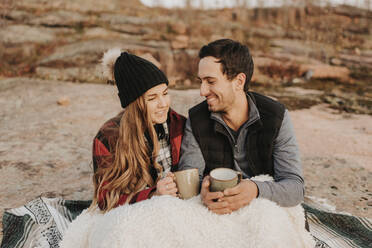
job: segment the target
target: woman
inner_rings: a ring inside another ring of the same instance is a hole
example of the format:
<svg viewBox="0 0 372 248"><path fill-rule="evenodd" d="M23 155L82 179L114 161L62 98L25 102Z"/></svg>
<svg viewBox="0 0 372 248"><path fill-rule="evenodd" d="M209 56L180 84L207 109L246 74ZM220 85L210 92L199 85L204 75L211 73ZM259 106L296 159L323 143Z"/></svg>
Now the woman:
<svg viewBox="0 0 372 248"><path fill-rule="evenodd" d="M93 150L94 175L93 180L95 189L92 209L97 205L105 213L121 204L132 203L148 199L155 195L169 195L176 196L177 190L171 171L175 171L179 160L179 154L183 132L185 118L169 108L170 100L168 93L168 81L165 75L151 62L126 52L121 53L119 49L114 49L106 52L103 58L104 74L114 80L118 88L121 105L125 109L114 118L108 121L103 125L94 139Z"/></svg>

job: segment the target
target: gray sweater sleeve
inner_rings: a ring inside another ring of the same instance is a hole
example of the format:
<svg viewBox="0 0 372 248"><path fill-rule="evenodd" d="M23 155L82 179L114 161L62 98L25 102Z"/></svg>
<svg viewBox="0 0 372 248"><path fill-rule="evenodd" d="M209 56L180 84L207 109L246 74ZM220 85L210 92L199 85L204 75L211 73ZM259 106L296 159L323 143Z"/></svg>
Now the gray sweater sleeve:
<svg viewBox="0 0 372 248"><path fill-rule="evenodd" d="M183 139L182 138L181 150L180 154L181 154L179 165L179 170L183 170L193 168L197 168L199 171L199 175L200 181L202 180L205 167L205 162L201 151L199 145L196 140L194 136L191 128L191 124L189 119L187 119L185 127Z"/></svg>
<svg viewBox="0 0 372 248"><path fill-rule="evenodd" d="M302 202L304 197L304 182L302 168L300 159L300 155L293 128L288 111L286 109L280 130L274 144L273 158L274 166L274 182L263 182L253 181L257 184L259 191L259 197L265 198L273 201L277 203L281 206L287 207L294 206Z"/></svg>

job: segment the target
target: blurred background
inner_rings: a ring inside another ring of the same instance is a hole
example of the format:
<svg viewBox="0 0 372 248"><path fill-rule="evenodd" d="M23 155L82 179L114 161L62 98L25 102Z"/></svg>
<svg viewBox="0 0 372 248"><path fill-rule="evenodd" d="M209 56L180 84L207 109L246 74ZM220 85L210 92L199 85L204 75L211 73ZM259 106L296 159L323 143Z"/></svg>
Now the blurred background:
<svg viewBox="0 0 372 248"><path fill-rule="evenodd" d="M197 53L202 45L219 38L232 38L248 45L254 55L255 69L252 87L256 90L269 94L281 100L291 109L305 108L323 102L330 104L336 109L347 112L372 114L372 86L371 82L372 54L372 0L340 0L326 1L292 0L274 1L252 0L110 0L106 1L90 0L56 0L52 1L34 0L0 0L1 7L0 52L0 77L25 76L35 78L82 83L105 83L98 67L99 60L105 50L114 47L119 47L151 60L165 71L174 89L197 88L195 77L197 72ZM312 89L306 92L302 89Z"/></svg>

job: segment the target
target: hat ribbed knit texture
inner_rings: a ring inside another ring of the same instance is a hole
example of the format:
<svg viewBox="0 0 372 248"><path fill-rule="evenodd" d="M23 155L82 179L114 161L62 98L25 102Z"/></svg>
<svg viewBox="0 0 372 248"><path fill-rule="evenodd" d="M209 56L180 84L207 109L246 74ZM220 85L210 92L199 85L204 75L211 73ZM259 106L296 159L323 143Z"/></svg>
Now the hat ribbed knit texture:
<svg viewBox="0 0 372 248"><path fill-rule="evenodd" d="M160 70L152 63L146 60L135 55L123 52L118 58L115 63L114 68L114 75L117 87L119 91L118 95L120 99L122 107L124 108L134 101L148 90L157 85L164 83L168 85L168 80L164 73Z"/></svg>

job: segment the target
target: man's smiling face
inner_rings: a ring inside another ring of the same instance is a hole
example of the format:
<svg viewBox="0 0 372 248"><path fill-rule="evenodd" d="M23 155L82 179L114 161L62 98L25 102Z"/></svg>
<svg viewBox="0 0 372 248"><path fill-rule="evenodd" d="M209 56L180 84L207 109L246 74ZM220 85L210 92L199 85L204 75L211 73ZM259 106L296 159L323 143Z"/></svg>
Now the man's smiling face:
<svg viewBox="0 0 372 248"><path fill-rule="evenodd" d="M235 98L235 93L233 89L233 80L228 80L226 75L223 74L221 70L221 65L215 57L208 56L201 59L199 63L198 72L198 77L201 83L200 88L200 95L206 97L208 107L211 112L221 112L226 113L232 106L234 102Z"/></svg>

